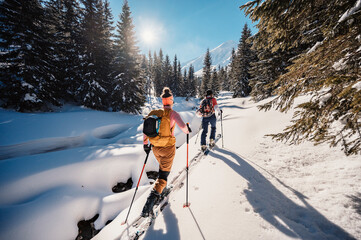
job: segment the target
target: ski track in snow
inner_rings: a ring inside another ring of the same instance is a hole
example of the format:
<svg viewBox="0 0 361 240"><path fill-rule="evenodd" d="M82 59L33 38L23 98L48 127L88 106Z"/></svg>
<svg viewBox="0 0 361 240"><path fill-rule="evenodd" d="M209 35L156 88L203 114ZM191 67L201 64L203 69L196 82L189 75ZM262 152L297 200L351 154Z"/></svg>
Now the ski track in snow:
<svg viewBox="0 0 361 240"><path fill-rule="evenodd" d="M361 164L358 156L345 157L340 150L323 145L315 146L308 142L295 146L273 141L263 135L279 132L289 124L293 113L283 114L275 111L259 112L255 104L248 98L232 99L230 93L222 93L217 100L224 112L223 126L224 139L219 140L215 149L190 171L189 188L190 207L184 209L185 187L171 193L168 205L141 239L346 239L361 239L360 199L361 195ZM142 149L141 116L135 115L105 113L72 109L68 112L53 114L21 114L3 111L0 117L0 132L9 135L9 140L2 139L0 151L0 191L0 239L7 239L60 239L76 239L78 220L93 218L99 212L95 227L102 230L93 240L118 239L124 228L120 224L125 218L144 159L144 153ZM175 108L186 122L190 122L192 130L189 152L190 159L198 152L200 138L197 134L201 121L194 116L194 104L176 98ZM151 189L150 181L144 173L129 219L130 221L138 216ZM184 169L186 152L185 137L176 127L178 149L169 181ZM118 182L126 182L130 176L133 181L133 189L122 193L114 194L110 189ZM143 114L161 105L156 98L149 98ZM157 170L158 164L151 153L145 171ZM63 127L53 129L54 123L64 123ZM217 121L217 134L222 129ZM113 221L105 226L108 219Z"/></svg>

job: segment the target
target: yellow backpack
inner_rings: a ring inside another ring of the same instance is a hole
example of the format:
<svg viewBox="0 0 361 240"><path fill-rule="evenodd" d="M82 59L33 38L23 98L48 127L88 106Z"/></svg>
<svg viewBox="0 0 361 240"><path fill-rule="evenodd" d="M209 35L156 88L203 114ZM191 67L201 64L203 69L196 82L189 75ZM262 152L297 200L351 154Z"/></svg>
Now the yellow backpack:
<svg viewBox="0 0 361 240"><path fill-rule="evenodd" d="M174 125L172 129L170 126L170 116L172 109L161 109L157 110L154 110L149 113L148 116L155 115L162 119L160 124L158 136L154 137L149 137L149 140L153 146L160 147L164 147L171 146L175 145L176 141L176 139L172 134L174 129Z"/></svg>

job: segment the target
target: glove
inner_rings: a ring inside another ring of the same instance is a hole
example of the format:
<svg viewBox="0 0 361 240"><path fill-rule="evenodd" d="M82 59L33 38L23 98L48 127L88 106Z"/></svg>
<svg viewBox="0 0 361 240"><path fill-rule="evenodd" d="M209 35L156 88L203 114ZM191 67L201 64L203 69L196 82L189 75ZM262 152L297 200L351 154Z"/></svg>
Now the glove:
<svg viewBox="0 0 361 240"><path fill-rule="evenodd" d="M149 153L151 150L151 144L147 145L149 144L145 144L143 145L144 151L147 153L145 154L149 154Z"/></svg>

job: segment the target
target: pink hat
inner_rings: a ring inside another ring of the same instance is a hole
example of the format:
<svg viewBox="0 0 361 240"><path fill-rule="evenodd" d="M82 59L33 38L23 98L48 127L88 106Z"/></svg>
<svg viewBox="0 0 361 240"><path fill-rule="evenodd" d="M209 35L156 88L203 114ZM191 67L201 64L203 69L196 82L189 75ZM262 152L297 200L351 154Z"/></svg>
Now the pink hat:
<svg viewBox="0 0 361 240"><path fill-rule="evenodd" d="M173 105L174 100L173 102L173 96L169 96L171 97L162 98L162 101L163 105L166 105L164 106L169 105Z"/></svg>

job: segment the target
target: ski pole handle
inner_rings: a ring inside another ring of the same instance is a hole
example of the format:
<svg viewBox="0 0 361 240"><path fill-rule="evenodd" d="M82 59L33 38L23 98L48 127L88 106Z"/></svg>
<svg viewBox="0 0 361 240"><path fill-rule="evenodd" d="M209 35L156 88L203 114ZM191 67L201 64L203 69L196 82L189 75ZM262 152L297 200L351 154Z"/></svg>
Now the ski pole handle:
<svg viewBox="0 0 361 240"><path fill-rule="evenodd" d="M189 123L186 123L189 133L193 132L192 131L190 127L189 128Z"/></svg>
<svg viewBox="0 0 361 240"><path fill-rule="evenodd" d="M191 128L189 127L189 123L186 123L187 128L188 128L189 133L188 134L187 135L187 145L189 142L189 134L190 133L192 132Z"/></svg>

